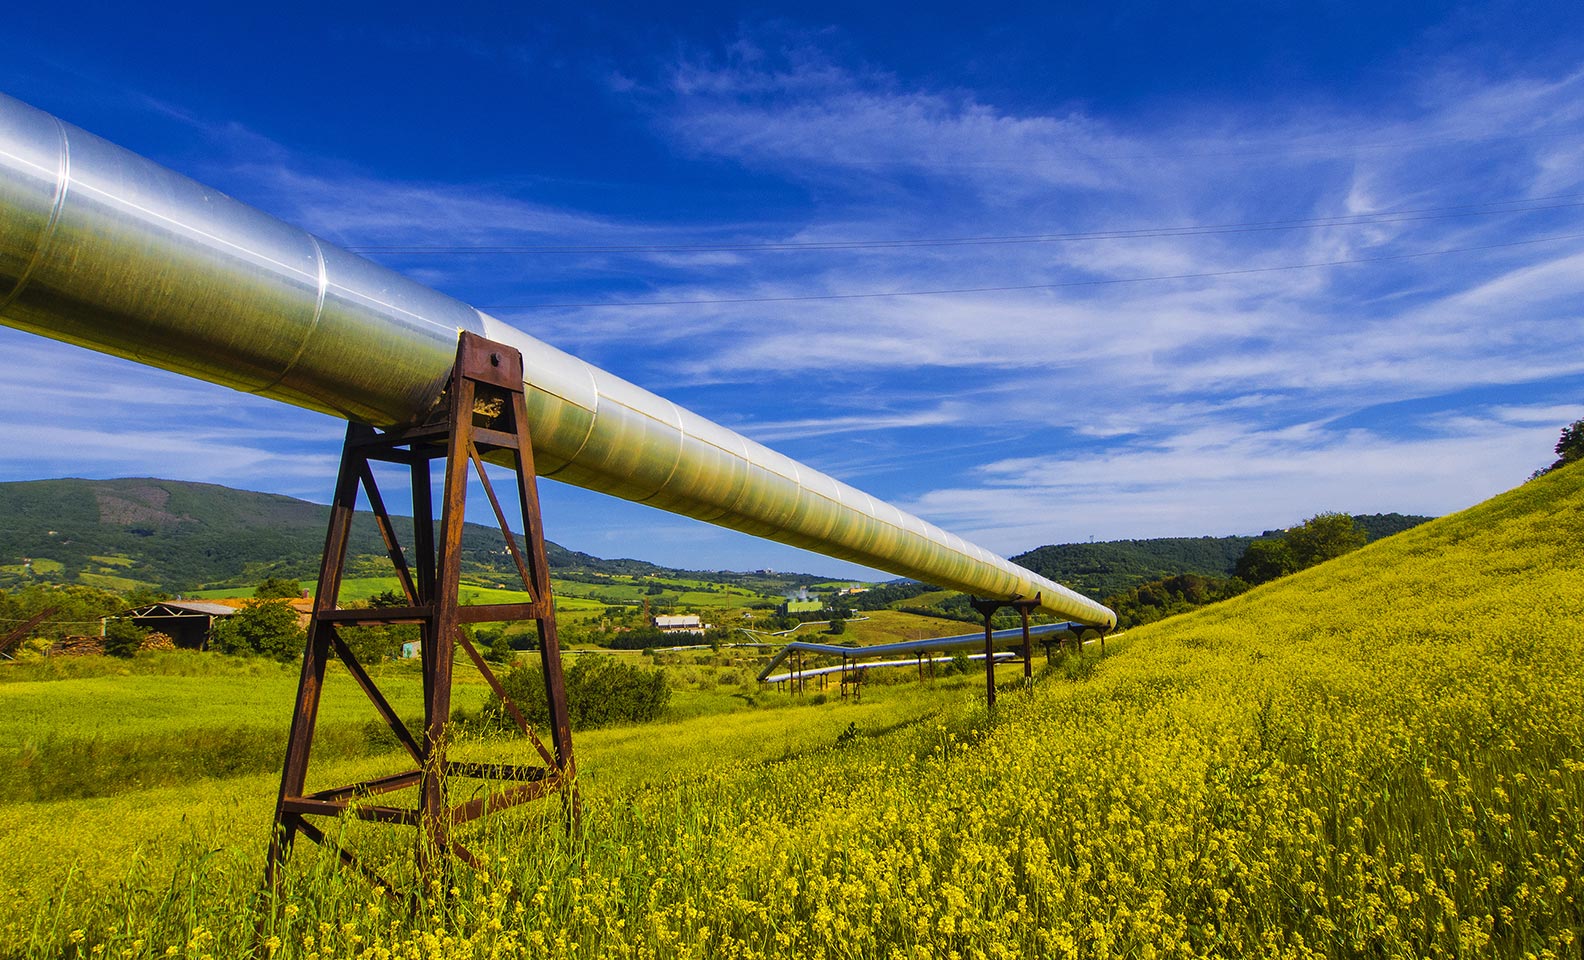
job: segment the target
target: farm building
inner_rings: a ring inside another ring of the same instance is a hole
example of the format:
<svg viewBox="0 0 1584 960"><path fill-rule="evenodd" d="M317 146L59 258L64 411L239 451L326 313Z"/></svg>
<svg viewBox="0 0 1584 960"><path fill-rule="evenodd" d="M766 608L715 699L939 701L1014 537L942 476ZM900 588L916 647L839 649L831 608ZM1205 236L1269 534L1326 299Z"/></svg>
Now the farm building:
<svg viewBox="0 0 1584 960"><path fill-rule="evenodd" d="M662 615L653 617L653 625L664 633L677 633L704 634L706 627L698 614L687 614L685 615Z"/></svg>
<svg viewBox="0 0 1584 960"><path fill-rule="evenodd" d="M237 611L232 607L221 603L201 601L163 601L129 611L128 615L138 627L162 632L170 636L178 648L203 649L206 644L215 619L232 616Z"/></svg>

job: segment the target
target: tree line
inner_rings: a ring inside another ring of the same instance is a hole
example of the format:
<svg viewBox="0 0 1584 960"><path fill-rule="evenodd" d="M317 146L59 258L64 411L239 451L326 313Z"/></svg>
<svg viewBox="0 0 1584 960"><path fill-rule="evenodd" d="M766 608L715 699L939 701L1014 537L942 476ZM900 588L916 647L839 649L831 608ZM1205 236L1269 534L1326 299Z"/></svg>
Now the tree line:
<svg viewBox="0 0 1584 960"><path fill-rule="evenodd" d="M1326 511L1276 535L1253 540L1236 563L1233 577L1221 578L1196 574L1182 574L1152 581L1107 597L1104 602L1117 613L1119 629L1141 625L1241 594L1252 587L1283 577L1358 549L1368 541L1368 534L1351 515Z"/></svg>

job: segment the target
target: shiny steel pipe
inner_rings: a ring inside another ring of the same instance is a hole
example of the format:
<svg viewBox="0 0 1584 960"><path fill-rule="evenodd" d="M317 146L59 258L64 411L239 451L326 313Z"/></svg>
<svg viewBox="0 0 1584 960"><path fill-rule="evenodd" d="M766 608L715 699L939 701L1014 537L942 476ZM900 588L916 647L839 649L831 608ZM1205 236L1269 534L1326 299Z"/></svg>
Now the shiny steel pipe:
<svg viewBox="0 0 1584 960"><path fill-rule="evenodd" d="M856 563L989 598L1033 598L1055 615L1110 628L1116 621L1110 609L555 348L470 307L4 95L0 95L0 321L12 327L321 412L383 426L411 422L437 401L462 330L515 346L523 355L531 434L540 475Z"/></svg>

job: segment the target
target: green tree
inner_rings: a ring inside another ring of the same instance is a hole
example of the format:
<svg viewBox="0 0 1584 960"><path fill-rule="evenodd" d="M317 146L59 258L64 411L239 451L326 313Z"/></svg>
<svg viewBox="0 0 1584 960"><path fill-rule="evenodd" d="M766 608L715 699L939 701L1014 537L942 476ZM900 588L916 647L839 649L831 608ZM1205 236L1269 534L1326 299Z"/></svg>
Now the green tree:
<svg viewBox="0 0 1584 960"><path fill-rule="evenodd" d="M1292 573L1298 568L1290 548L1284 539L1262 539L1251 542L1236 564L1235 576L1251 584L1261 584Z"/></svg>
<svg viewBox="0 0 1584 960"><path fill-rule="evenodd" d="M118 657L132 657L137 653L148 632L134 623L131 619L118 618L109 620L105 626L103 644L106 653Z"/></svg>
<svg viewBox="0 0 1584 960"><path fill-rule="evenodd" d="M1240 578L1221 579L1189 573L1156 580L1106 598L1104 602L1117 613L1119 628L1128 628L1156 621L1184 611L1232 597L1247 590L1249 585Z"/></svg>
<svg viewBox="0 0 1584 960"><path fill-rule="evenodd" d="M1325 511L1286 531L1279 538L1257 540L1249 544L1236 566L1235 576L1251 584L1260 584L1334 558L1359 548L1367 542L1368 535L1349 514Z"/></svg>
<svg viewBox="0 0 1584 960"><path fill-rule="evenodd" d="M211 637L211 645L220 652L236 654L257 654L284 661L292 659L299 655L303 647L304 631L300 625L297 612L283 600L254 600L245 601L236 614L216 622Z"/></svg>
<svg viewBox="0 0 1584 960"><path fill-rule="evenodd" d="M1563 428L1559 439L1554 449L1558 459L1542 473L1558 469L1567 464L1584 458L1584 419L1580 419Z"/></svg>
<svg viewBox="0 0 1584 960"><path fill-rule="evenodd" d="M1367 541L1367 536L1350 515L1344 513L1323 512L1286 531L1283 538L1287 545L1299 570L1334 558L1362 547Z"/></svg>
<svg viewBox="0 0 1584 960"><path fill-rule="evenodd" d="M675 645L675 638L652 626L640 626L631 629L607 634L598 639L590 638L611 649L647 649Z"/></svg>
<svg viewBox="0 0 1584 960"><path fill-rule="evenodd" d="M341 629L339 634L360 663L369 664L399 657L404 642L418 639L418 628L413 625L368 625ZM386 608L407 606L405 595L392 589L372 595L366 602L369 608Z"/></svg>
<svg viewBox="0 0 1584 960"><path fill-rule="evenodd" d="M125 606L130 609L134 609L151 605L158 602L171 599L171 595L167 592L154 587L143 585L123 594Z"/></svg>
<svg viewBox="0 0 1584 960"><path fill-rule="evenodd" d="M20 589L0 592L0 625L11 626L48 609L55 611L30 632L30 636L57 639L70 635L97 634L102 617L119 615L127 607L122 598L110 592L91 587L73 584L32 583Z"/></svg>
<svg viewBox="0 0 1584 960"><path fill-rule="evenodd" d="M482 649L482 654L486 660L498 663L512 663L515 658L515 651L506 635L505 628L499 624L476 628L473 639L476 647Z"/></svg>
<svg viewBox="0 0 1584 960"><path fill-rule="evenodd" d="M833 635L839 635L845 633L847 628L845 620L839 617L831 619L828 626L827 632Z"/></svg>
<svg viewBox="0 0 1584 960"><path fill-rule="evenodd" d="M254 593L254 598L263 600L296 599L301 598L302 588L300 581L285 578L269 577L259 583L256 587Z"/></svg>

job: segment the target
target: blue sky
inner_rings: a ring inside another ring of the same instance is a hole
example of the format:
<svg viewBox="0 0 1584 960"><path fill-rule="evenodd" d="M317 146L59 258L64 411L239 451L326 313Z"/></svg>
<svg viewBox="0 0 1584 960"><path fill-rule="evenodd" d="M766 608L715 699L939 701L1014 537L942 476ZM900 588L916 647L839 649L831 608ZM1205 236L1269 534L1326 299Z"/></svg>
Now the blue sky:
<svg viewBox="0 0 1584 960"><path fill-rule="evenodd" d="M1548 462L1560 426L1584 415L1584 12L1577 4L1112 4L1020 14L962 5L633 6L381 5L161 6L158 14L34 5L9 14L0 89L423 281L712 418L1003 554L1072 540L1259 532L1326 510L1444 514L1483 500ZM0 328L0 391L13 400L0 427L0 479L157 475L326 499L343 426L329 419ZM547 533L572 548L693 567L802 569L849 576L850 566L547 482Z"/></svg>

